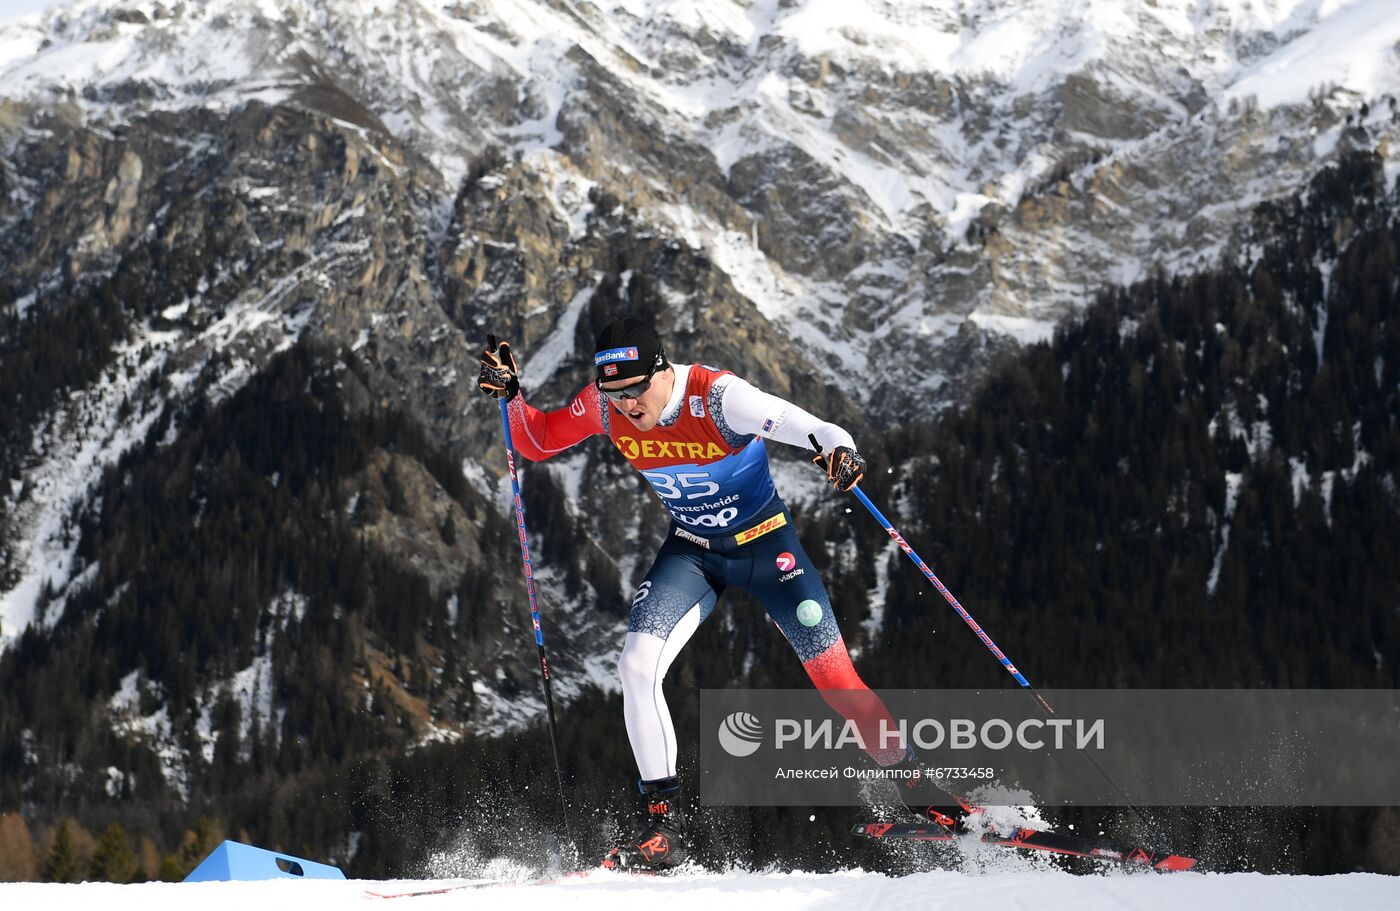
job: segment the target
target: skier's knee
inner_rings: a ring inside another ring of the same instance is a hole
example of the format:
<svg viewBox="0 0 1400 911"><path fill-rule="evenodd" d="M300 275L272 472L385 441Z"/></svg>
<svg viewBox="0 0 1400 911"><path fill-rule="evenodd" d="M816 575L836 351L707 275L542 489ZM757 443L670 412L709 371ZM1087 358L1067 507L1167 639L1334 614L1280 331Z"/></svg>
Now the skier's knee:
<svg viewBox="0 0 1400 911"><path fill-rule="evenodd" d="M622 651L618 664L618 673L624 693L631 692L649 692L653 686L656 664L655 658L629 643Z"/></svg>

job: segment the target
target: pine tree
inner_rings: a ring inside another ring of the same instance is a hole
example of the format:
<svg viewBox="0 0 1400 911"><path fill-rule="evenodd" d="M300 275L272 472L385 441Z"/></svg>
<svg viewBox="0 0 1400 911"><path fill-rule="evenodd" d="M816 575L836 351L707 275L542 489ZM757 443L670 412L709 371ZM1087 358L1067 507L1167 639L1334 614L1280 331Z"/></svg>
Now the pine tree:
<svg viewBox="0 0 1400 911"><path fill-rule="evenodd" d="M216 839L216 823L207 817L201 817L193 830L186 830L176 851L161 858L159 876L161 880L169 882L182 881L209 854Z"/></svg>
<svg viewBox="0 0 1400 911"><path fill-rule="evenodd" d="M120 883L130 882L135 871L135 860L130 843L125 832L118 823L114 822L105 829L99 840L92 859L90 874L90 880Z"/></svg>
<svg viewBox="0 0 1400 911"><path fill-rule="evenodd" d="M158 880L165 882L180 882L190 871L183 868L179 856L175 854L166 854L161 857L158 870Z"/></svg>
<svg viewBox="0 0 1400 911"><path fill-rule="evenodd" d="M41 879L46 882L67 883L77 882L79 878L78 866L68 820L64 819L60 822L51 847L41 872Z"/></svg>

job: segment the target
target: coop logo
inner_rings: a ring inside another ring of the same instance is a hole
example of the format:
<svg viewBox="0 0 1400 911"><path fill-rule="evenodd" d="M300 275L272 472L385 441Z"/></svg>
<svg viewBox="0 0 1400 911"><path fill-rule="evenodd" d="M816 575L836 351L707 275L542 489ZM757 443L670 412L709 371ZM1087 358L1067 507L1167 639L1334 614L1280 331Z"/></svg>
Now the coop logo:
<svg viewBox="0 0 1400 911"><path fill-rule="evenodd" d="M711 514L692 516L672 512L673 518L680 522L693 526L716 528L726 528L737 518L738 510L732 507L728 507Z"/></svg>
<svg viewBox="0 0 1400 911"><path fill-rule="evenodd" d="M739 758L750 756L758 750L762 742L763 730L761 722L752 714L740 711L732 713L721 722L718 731L718 738L721 746L729 755Z"/></svg>
<svg viewBox="0 0 1400 911"><path fill-rule="evenodd" d="M782 552L776 559L776 566L780 573L779 580L785 582L805 574L804 568L796 568L796 560L792 553L786 552Z"/></svg>

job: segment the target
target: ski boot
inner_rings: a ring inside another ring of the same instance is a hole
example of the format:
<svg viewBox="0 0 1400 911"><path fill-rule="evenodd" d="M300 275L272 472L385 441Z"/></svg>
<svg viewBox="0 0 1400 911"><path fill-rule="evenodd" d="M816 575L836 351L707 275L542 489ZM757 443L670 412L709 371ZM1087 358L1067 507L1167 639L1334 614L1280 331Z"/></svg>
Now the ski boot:
<svg viewBox="0 0 1400 911"><path fill-rule="evenodd" d="M628 841L610 851L602 862L602 867L641 873L653 873L662 872L679 864L686 858L684 814L680 802L680 782L677 776L653 781L639 781L637 785L641 798L639 832Z"/></svg>
<svg viewBox="0 0 1400 911"><path fill-rule="evenodd" d="M961 834L967 831L966 820L968 814L977 810L940 786L937 779L929 768L921 763L911 751L905 758L895 765L887 768L894 773L893 780L900 799L905 808L920 819L944 827L950 834Z"/></svg>

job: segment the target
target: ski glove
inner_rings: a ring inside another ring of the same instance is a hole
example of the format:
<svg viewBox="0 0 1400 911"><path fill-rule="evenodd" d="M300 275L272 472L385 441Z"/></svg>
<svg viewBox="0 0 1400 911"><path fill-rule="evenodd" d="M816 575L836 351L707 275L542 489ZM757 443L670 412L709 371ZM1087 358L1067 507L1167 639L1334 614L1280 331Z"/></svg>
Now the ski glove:
<svg viewBox="0 0 1400 911"><path fill-rule="evenodd" d="M854 450L843 446L837 446L828 454L817 453L812 460L815 465L826 470L829 483L838 491L849 491L863 478L866 467L866 460Z"/></svg>
<svg viewBox="0 0 1400 911"><path fill-rule="evenodd" d="M488 335L488 345L480 357L481 368L478 385L482 393L499 399L512 400L519 392L518 368L508 343L503 341L498 343L494 335Z"/></svg>

